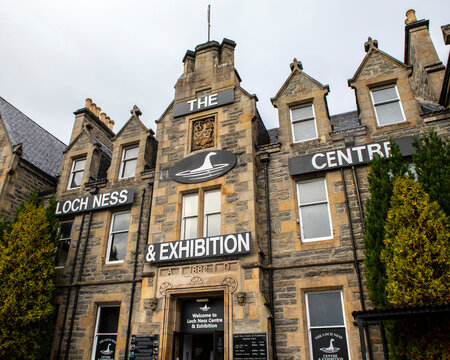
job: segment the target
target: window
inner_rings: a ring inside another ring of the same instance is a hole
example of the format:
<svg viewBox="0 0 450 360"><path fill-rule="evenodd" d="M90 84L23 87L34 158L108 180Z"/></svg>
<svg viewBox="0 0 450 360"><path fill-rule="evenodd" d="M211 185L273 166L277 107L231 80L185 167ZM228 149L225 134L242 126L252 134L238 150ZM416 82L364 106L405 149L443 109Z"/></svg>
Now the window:
<svg viewBox="0 0 450 360"><path fill-rule="evenodd" d="M134 177L135 175L137 163L138 149L139 149L137 146L135 147L126 148L123 150L121 166L119 175L119 179Z"/></svg>
<svg viewBox="0 0 450 360"><path fill-rule="evenodd" d="M372 89L371 94L376 116L377 122L379 126L383 126L396 123L405 121L405 120L397 89L396 85L386 86Z"/></svg>
<svg viewBox="0 0 450 360"><path fill-rule="evenodd" d="M346 336L346 330L343 309L342 295L341 291L325 291L321 292L314 292L306 293L306 304L307 314L308 332L310 347L310 353L311 359L325 358L326 354L335 354L329 357L344 359L349 359L348 352L348 346Z"/></svg>
<svg viewBox="0 0 450 360"><path fill-rule="evenodd" d="M301 233L301 238L303 242L323 240L332 238L331 221L325 179L316 179L299 182L297 182L297 192L299 208L300 225Z"/></svg>
<svg viewBox="0 0 450 360"><path fill-rule="evenodd" d="M112 216L111 226L107 254L107 263L123 262L126 254L126 251L128 235L130 219L130 211L127 212L117 213Z"/></svg>
<svg viewBox="0 0 450 360"><path fill-rule="evenodd" d="M292 126L293 142L299 142L309 140L317 138L317 132L313 106L312 104L302 106L293 108L290 109Z"/></svg>
<svg viewBox="0 0 450 360"><path fill-rule="evenodd" d="M119 320L120 306L99 306L97 314L97 318L92 358L92 360L109 359L114 359L115 355L117 336L118 324Z"/></svg>
<svg viewBox="0 0 450 360"><path fill-rule="evenodd" d="M181 234L181 239L192 239L198 237L199 223L199 217L203 219L203 230L201 233L205 236L212 236L219 235L221 230L221 189L213 189L215 190L202 191L204 207L199 204L199 193L183 195Z"/></svg>
<svg viewBox="0 0 450 360"><path fill-rule="evenodd" d="M78 159L73 161L73 163L69 181L68 188L69 189L75 189L80 187L82 182L83 176L86 160L85 158L81 158L83 159Z"/></svg>
<svg viewBox="0 0 450 360"><path fill-rule="evenodd" d="M70 243L72 227L73 221L69 221L67 222L61 222L60 227L60 236L57 247L56 260L56 267L64 267L67 259Z"/></svg>

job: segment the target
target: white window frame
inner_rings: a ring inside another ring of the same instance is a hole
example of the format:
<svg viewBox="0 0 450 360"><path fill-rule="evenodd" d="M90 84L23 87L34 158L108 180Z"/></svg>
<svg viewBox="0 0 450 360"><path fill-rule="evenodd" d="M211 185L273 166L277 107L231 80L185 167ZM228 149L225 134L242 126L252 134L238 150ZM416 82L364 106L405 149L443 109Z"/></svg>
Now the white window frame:
<svg viewBox="0 0 450 360"><path fill-rule="evenodd" d="M216 191L220 193L219 200L219 211L216 211L206 212L205 207L205 202L204 200L203 203L204 216L203 227L203 236L207 236L208 220L208 216L213 215L217 215L217 214L221 215L221 190L222 189L218 188L216 189L212 189L204 191L203 197L203 201L205 198L206 193ZM209 235L211 236L215 236L220 235L220 231L219 230L219 234ZM220 229L221 227L221 220L222 220L220 215Z"/></svg>
<svg viewBox="0 0 450 360"><path fill-rule="evenodd" d="M58 258L59 252L60 247L62 242L67 242L70 247L70 245L71 237L73 229L73 220L69 220L71 221L62 221L60 224L60 230L62 225L67 223L71 223L71 230L68 238L63 238L61 236L58 240L58 242L56 251L55 262L56 262L55 267L57 269L66 267L64 262L64 265L57 265ZM66 256L66 260L65 262L67 262L67 258ZM69 248L67 251L68 254L69 250Z"/></svg>
<svg viewBox="0 0 450 360"><path fill-rule="evenodd" d="M128 177L123 176L123 172L125 168L125 165L127 162L134 161L136 162L135 171L136 174L137 164L137 162L139 150L139 146L137 143L136 145L124 147L122 151L121 165L120 168L119 175L119 179L126 179L130 178L135 177L135 173L133 176L126 176ZM125 159L125 155L127 151L128 150L135 149L135 147L138 151L137 156L129 159Z"/></svg>
<svg viewBox="0 0 450 360"><path fill-rule="evenodd" d="M347 329L346 318L344 308L344 302L342 290L325 290L323 291L309 291L305 292L305 301L307 320L307 327L309 347L310 359L313 360L313 349L312 342L311 329L330 328L344 328L346 336L347 352L350 360L351 358L349 347L349 339ZM318 326L311 326L310 324L309 301L308 294L327 293L332 293L335 292L340 292L341 305L342 309L343 325Z"/></svg>
<svg viewBox="0 0 450 360"><path fill-rule="evenodd" d="M195 193L191 193L183 194L182 199L182 216L181 227L180 240L187 240L185 237L185 219L189 219L196 218L197 220L197 235L198 233L198 228L199 224L198 223L200 206L199 201L199 193L197 192ZM197 198L197 214L195 215L186 216L185 213L185 199L188 197L192 197L194 196L198 197Z"/></svg>
<svg viewBox="0 0 450 360"><path fill-rule="evenodd" d="M72 164L69 180L67 189L69 190L73 189L77 189L81 187L81 183L80 186L76 186L72 187L71 185L75 174L80 173L80 172L84 174L84 172L86 165L86 157L82 157L82 158L73 159ZM76 170L75 172L75 166L77 162L81 162L79 161L83 161L85 162L83 170Z"/></svg>
<svg viewBox="0 0 450 360"><path fill-rule="evenodd" d="M304 180L296 182L297 200L300 227L301 241L304 242L311 242L324 240L328 240L333 238L333 229L330 208L326 180L325 178L316 178L314 179ZM320 205L321 204L327 204L328 219L330 228L330 235L328 236L312 238L305 238L303 229L304 229L302 216L301 215L301 207L304 206ZM312 202L306 203L301 203L300 197L299 184L311 182L316 182L320 180L322 180L324 184L325 194L326 199L321 201Z"/></svg>
<svg viewBox="0 0 450 360"><path fill-rule="evenodd" d="M97 340L99 335L115 335L116 337L116 342L117 342L119 326L120 318L120 304L114 304L112 305L98 305L97 311L97 315L95 328L94 337L93 349L91 357L92 360L95 360L95 356L97 348ZM100 318L100 312L102 308L106 308L107 307L118 307L119 309L119 313L117 327L116 333L99 333L98 330Z"/></svg>
<svg viewBox="0 0 450 360"><path fill-rule="evenodd" d="M113 213L111 217L111 221L108 240L107 249L106 260L105 264L110 264L123 263L125 259L119 260L115 260L111 261L109 260L111 253L111 248L113 237L114 234L123 233L127 233L127 243L128 245L128 240L130 224L131 220L131 211L125 211L121 212ZM113 228L115 220L115 217L118 215L124 214L126 213L130 214L130 218L127 230L125 231L126 230L117 231L113 233Z"/></svg>
<svg viewBox="0 0 450 360"><path fill-rule="evenodd" d="M315 112L314 108L313 103L309 103L301 105L290 107L290 116L291 128L293 143L298 143L311 140L317 139L318 137L317 120L316 122ZM314 120L314 124L315 136L310 138L298 140L295 137L294 124L299 123L304 121L308 121L309 120ZM307 107L311 107L312 111L312 117L310 117L294 121L293 116L293 110L295 110L301 108L305 108Z"/></svg>
<svg viewBox="0 0 450 360"><path fill-rule="evenodd" d="M370 88L370 94L377 123L377 126L382 127L396 124L407 121L406 120L401 100L399 94L398 89L396 84L391 84L387 85ZM377 106L382 106L386 104L390 104L391 103L398 103L402 117L402 120L394 122L387 124L380 124L379 116L378 115L377 110ZM373 95L373 91L378 91L383 90L390 88L394 88L397 98L395 99L386 100L378 103L376 103Z"/></svg>

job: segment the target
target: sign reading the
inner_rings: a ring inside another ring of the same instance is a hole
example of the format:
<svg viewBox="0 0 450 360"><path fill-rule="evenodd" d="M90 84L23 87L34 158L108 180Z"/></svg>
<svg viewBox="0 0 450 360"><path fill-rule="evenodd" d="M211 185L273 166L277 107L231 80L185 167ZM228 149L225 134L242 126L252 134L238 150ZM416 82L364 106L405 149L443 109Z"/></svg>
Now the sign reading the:
<svg viewBox="0 0 450 360"><path fill-rule="evenodd" d="M267 333L254 333L252 334L233 334L233 360L268 360L267 337Z"/></svg>
<svg viewBox="0 0 450 360"><path fill-rule="evenodd" d="M323 152L296 157L289 159L289 172L291 176L319 171L323 171L367 163L372 160L375 155L383 157L388 157L390 153L390 142L387 141L373 143ZM411 155L413 151L413 137L407 137L394 140L399 145L401 153L405 156Z"/></svg>
<svg viewBox="0 0 450 360"><path fill-rule="evenodd" d="M169 242L157 243L147 245L147 249L145 261L151 263L155 263L171 261L177 261L191 259L201 259L215 257L226 256L251 253L251 232L240 233L186 240L181 240Z"/></svg>
<svg viewBox="0 0 450 360"><path fill-rule="evenodd" d="M174 117L179 117L188 114L190 114L209 109L232 103L234 102L234 89L227 89L227 90L199 97L199 98L179 103L174 103L173 111Z"/></svg>
<svg viewBox="0 0 450 360"><path fill-rule="evenodd" d="M347 342L345 328L331 328L325 329L311 329L312 346L313 360L349 360L347 345Z"/></svg>
<svg viewBox="0 0 450 360"><path fill-rule="evenodd" d="M183 159L175 165L173 167L170 172L170 175L173 180L182 183L198 183L210 180L222 176L234 167L236 163L236 157L232 152L224 150L216 150L212 151L207 151L195 154Z"/></svg>
<svg viewBox="0 0 450 360"><path fill-rule="evenodd" d="M134 189L125 189L123 190L114 191L106 193L88 196L71 200L61 201L57 203L56 211L56 215L63 215L95 210L123 205L133 203L134 199Z"/></svg>
<svg viewBox="0 0 450 360"><path fill-rule="evenodd" d="M224 303L223 299L210 299L209 302L201 303L194 301L184 301L182 307L182 315L181 317L182 321L181 325L183 333L197 333L219 331L224 331Z"/></svg>
<svg viewBox="0 0 450 360"><path fill-rule="evenodd" d="M159 335L131 335L129 358L131 360L158 360L159 340Z"/></svg>
<svg viewBox="0 0 450 360"><path fill-rule="evenodd" d="M95 360L114 360L115 356L116 339L116 335L98 335L97 338L97 344L95 354Z"/></svg>

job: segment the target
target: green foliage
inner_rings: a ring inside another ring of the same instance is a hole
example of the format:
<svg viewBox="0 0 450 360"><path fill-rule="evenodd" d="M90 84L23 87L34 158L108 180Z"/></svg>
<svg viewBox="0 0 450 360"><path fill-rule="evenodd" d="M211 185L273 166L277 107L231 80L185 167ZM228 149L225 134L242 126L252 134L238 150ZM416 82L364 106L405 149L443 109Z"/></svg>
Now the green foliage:
<svg viewBox="0 0 450 360"><path fill-rule="evenodd" d="M369 296L369 298L375 308L384 308L388 305L385 288L386 284L386 278L385 267L380 258L381 251L384 247L385 224L387 215L390 205L390 200L393 189L393 177L402 176L408 172L408 166L403 161L399 146L391 141L391 152L389 158L375 157L371 165L368 177L370 196L366 203L366 208L365 227L366 231L364 239L365 248L366 252L364 262L364 269Z"/></svg>
<svg viewBox="0 0 450 360"><path fill-rule="evenodd" d="M429 203L429 197L417 182L409 178L402 179L400 178L395 181L393 195L391 199L391 208L388 213L386 225L385 246L380 256L386 267L387 281L386 288L389 302L395 306L410 306L439 305L447 303L450 298L450 248L449 244L450 230L448 218L436 202Z"/></svg>
<svg viewBox="0 0 450 360"><path fill-rule="evenodd" d="M416 139L414 143L416 151L413 155L413 161L416 167L417 179L422 185L424 189L430 196L431 201L437 201L448 216L450 216L450 140L446 137L438 137L436 131L431 130L423 136L421 140Z"/></svg>
<svg viewBox="0 0 450 360"><path fill-rule="evenodd" d="M54 305L55 283L54 263L55 231L58 225L54 217L47 208L48 215L37 197L32 197L28 203L21 206L13 220L9 230L4 233L4 242L0 244L0 276L2 280L0 284L0 359L46 359L51 346Z"/></svg>

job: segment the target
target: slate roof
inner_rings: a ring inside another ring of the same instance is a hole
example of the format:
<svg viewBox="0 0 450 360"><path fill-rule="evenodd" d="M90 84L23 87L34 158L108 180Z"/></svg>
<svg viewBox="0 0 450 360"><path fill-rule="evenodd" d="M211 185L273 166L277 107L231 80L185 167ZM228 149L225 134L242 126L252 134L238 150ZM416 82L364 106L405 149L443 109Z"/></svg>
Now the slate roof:
<svg viewBox="0 0 450 360"><path fill-rule="evenodd" d="M359 119L357 111L350 111L352 112L347 112L335 115L332 115L330 118L331 123L333 126L333 131L337 131L354 128L359 126L360 124L360 119Z"/></svg>
<svg viewBox="0 0 450 360"><path fill-rule="evenodd" d="M54 178L59 173L64 150L66 145L48 132L1 97L0 98L0 115L6 128L8 136L13 146L22 143L22 147L23 151L22 158Z"/></svg>

